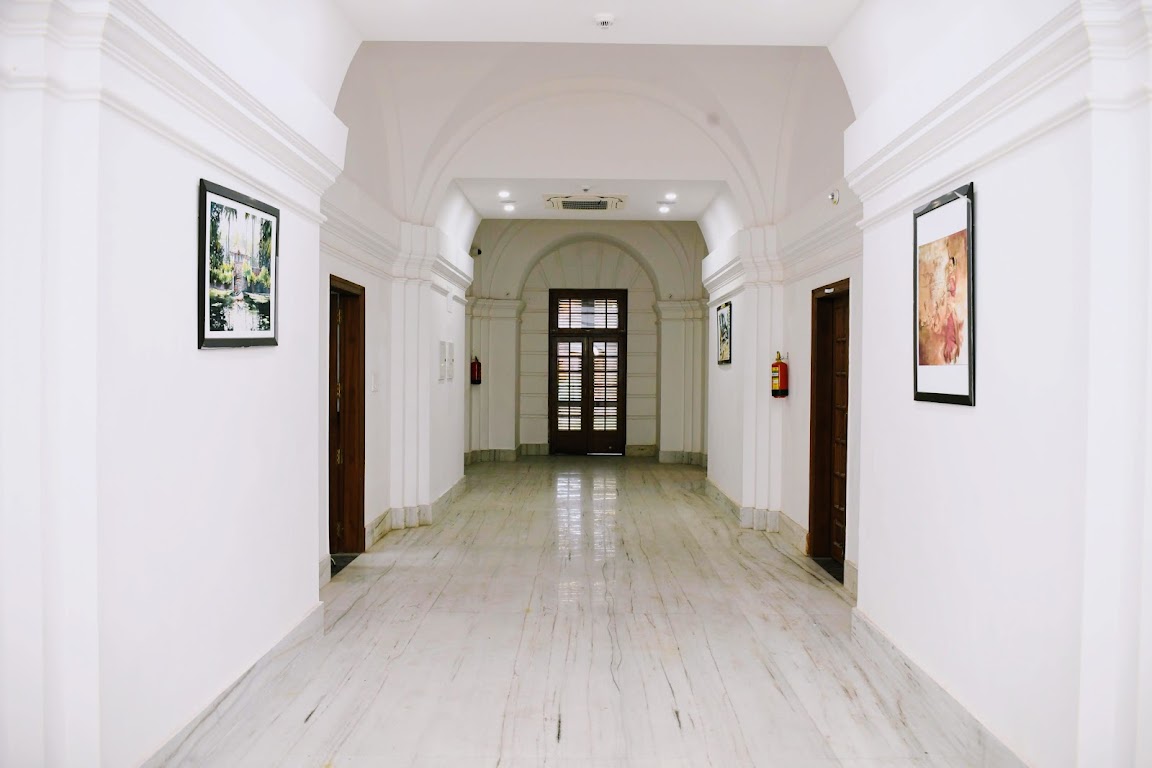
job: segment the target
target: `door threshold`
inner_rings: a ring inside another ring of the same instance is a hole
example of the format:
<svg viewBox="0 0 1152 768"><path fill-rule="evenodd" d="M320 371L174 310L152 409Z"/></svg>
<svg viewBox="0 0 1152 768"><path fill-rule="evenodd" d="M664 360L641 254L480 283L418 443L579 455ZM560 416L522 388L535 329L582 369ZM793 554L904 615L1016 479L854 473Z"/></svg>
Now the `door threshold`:
<svg viewBox="0 0 1152 768"><path fill-rule="evenodd" d="M837 581L844 584L844 563L836 560L830 557L812 557L811 559L822 568Z"/></svg>
<svg viewBox="0 0 1152 768"><path fill-rule="evenodd" d="M353 562L361 553L351 553L347 554L334 554L330 555L331 569L330 575L333 577Z"/></svg>

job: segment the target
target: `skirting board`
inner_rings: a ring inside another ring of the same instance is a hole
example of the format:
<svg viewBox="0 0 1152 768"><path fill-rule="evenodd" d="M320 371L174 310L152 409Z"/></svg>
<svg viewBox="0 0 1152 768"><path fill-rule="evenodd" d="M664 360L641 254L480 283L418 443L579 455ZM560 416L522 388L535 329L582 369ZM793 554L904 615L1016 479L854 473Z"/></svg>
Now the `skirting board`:
<svg viewBox="0 0 1152 768"><path fill-rule="evenodd" d="M659 451L659 462L665 464L680 464L696 466L707 467L707 454L703 453L683 451Z"/></svg>
<svg viewBox="0 0 1152 768"><path fill-rule="evenodd" d="M549 456L549 446L546 442L542 444L520 444L517 451L519 456Z"/></svg>
<svg viewBox="0 0 1152 768"><path fill-rule="evenodd" d="M625 450L625 456L630 457L656 457L658 454L658 445L626 445Z"/></svg>
<svg viewBox="0 0 1152 768"><path fill-rule="evenodd" d="M739 506L714 484L711 479L707 479L704 484L705 494L730 512L737 520L740 527L744 529L774 532L778 530L780 513L776 511Z"/></svg>
<svg viewBox="0 0 1152 768"><path fill-rule="evenodd" d="M965 733L951 734L956 738L975 745L979 758L972 768L1026 768L1026 764L1009 749L940 685L909 658L865 615L857 607L852 610L852 637L874 659L885 659L895 667L898 676L908 680L922 691L929 706L943 715L948 721L957 720L965 724Z"/></svg>
<svg viewBox="0 0 1152 768"><path fill-rule="evenodd" d="M465 454L465 465L482 463L505 462L515 462L517 459L517 449L483 449L481 450L475 450Z"/></svg>
<svg viewBox="0 0 1152 768"><path fill-rule="evenodd" d="M366 526L365 549L369 549L377 543L391 530L398 530L432 524L439 520L447 507L461 496L467 487L466 478L462 477L456 484L430 505L423 505L393 508L386 511Z"/></svg>
<svg viewBox="0 0 1152 768"><path fill-rule="evenodd" d="M142 768L159 768L163 766L181 764L181 754L186 746L190 748L195 744L197 733L200 729L209 729L232 709L247 690L258 685L265 679L281 673L289 657L294 657L324 633L324 603L318 601L298 625L214 700L197 716L174 736L147 761L143 764Z"/></svg>
<svg viewBox="0 0 1152 768"><path fill-rule="evenodd" d="M801 557L808 557L808 530L785 514L780 513L779 518L779 530L781 541ZM844 564L844 587L854 598L858 597L858 565L846 560Z"/></svg>

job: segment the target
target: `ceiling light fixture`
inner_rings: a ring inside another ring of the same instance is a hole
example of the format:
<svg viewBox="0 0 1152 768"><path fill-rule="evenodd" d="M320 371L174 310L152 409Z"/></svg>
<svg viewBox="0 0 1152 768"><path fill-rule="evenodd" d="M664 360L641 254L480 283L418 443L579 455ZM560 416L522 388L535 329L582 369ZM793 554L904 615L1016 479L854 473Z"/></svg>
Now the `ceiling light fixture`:
<svg viewBox="0 0 1152 768"><path fill-rule="evenodd" d="M508 199L511 193L507 190L502 190L498 192L498 197L503 200Z"/></svg>
<svg viewBox="0 0 1152 768"><path fill-rule="evenodd" d="M675 201L678 197L675 192L670 192L665 195L665 200L670 201Z"/></svg>
<svg viewBox="0 0 1152 768"><path fill-rule="evenodd" d="M658 211L662 214L666 214L670 212L671 208L667 205L659 205Z"/></svg>
<svg viewBox="0 0 1152 768"><path fill-rule="evenodd" d="M516 206L512 203L508 203L503 206L504 212L511 212L515 211Z"/></svg>

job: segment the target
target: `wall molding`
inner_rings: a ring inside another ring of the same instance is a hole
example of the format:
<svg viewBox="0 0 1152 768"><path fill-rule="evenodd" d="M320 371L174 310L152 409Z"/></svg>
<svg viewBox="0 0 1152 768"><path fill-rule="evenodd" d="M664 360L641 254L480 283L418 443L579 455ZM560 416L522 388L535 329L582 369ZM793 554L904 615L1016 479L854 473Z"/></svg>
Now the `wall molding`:
<svg viewBox="0 0 1152 768"><path fill-rule="evenodd" d="M863 237L858 223L863 215L863 204L857 203L846 207L831 218L790 243L781 246L780 259L783 265L783 280L787 283L802 279L862 256L863 252Z"/></svg>
<svg viewBox="0 0 1152 768"><path fill-rule="evenodd" d="M666 451L660 450L658 457L659 463L666 464L677 464L693 466L707 467L707 454L701 452L679 451Z"/></svg>
<svg viewBox="0 0 1152 768"><path fill-rule="evenodd" d="M0 87L12 89L41 89L63 100L93 100L109 107L148 131L235 176L253 194L270 197L312 221L319 222L318 199L334 182L342 170L346 129L333 113L302 85L292 84L273 95L278 103L270 105L244 87L138 0L109 0L105 4L15 3L5 6L0 21L0 32L13 43L12 50L21 52L0 71ZM303 131L280 116L291 112ZM253 159L273 172L253 168ZM200 127L188 117L203 121Z"/></svg>
<svg viewBox="0 0 1152 768"><path fill-rule="evenodd" d="M1089 60L1088 41L1081 22L1080 3L1073 3L1051 21L1037 31L883 146L860 161L846 176L847 183L859 198L865 201L904 178L934 157L938 156L967 136L979 131L1007 110L1027 101Z"/></svg>

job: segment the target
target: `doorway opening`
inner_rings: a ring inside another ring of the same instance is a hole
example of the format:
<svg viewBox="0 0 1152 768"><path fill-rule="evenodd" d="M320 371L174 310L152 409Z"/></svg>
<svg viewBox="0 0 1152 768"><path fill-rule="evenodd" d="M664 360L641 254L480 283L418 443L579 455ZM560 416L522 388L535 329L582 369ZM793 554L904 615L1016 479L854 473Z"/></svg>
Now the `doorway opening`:
<svg viewBox="0 0 1152 768"><path fill-rule="evenodd" d="M550 293L549 354L549 453L554 454L625 454L626 437L627 290L571 290L551 289Z"/></svg>
<svg viewBox="0 0 1152 768"><path fill-rule="evenodd" d="M365 402L365 334L364 287L331 275L330 281L329 394L329 547L333 576L365 550L364 486Z"/></svg>
<svg viewBox="0 0 1152 768"><path fill-rule="evenodd" d="M837 580L843 583L845 562L849 377L849 318L850 312L849 281L845 280L813 291L812 312L812 338L810 496L808 554Z"/></svg>

